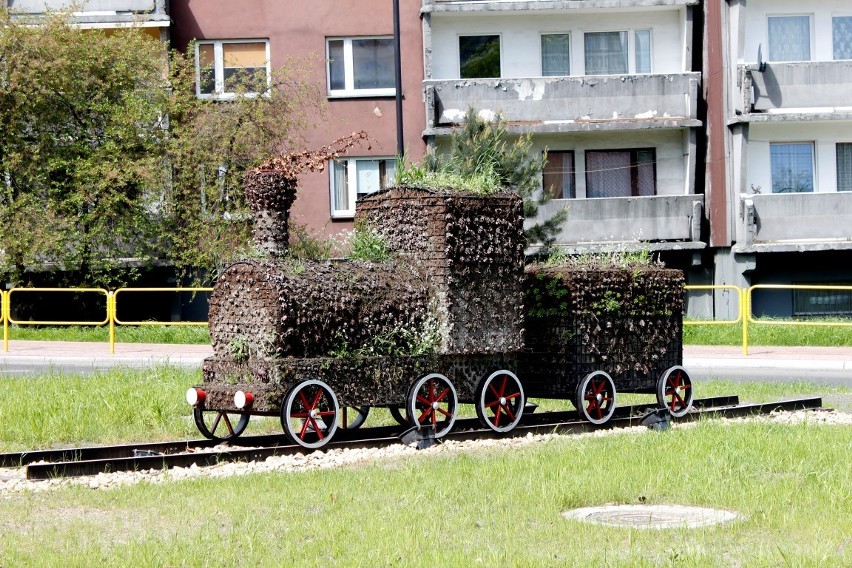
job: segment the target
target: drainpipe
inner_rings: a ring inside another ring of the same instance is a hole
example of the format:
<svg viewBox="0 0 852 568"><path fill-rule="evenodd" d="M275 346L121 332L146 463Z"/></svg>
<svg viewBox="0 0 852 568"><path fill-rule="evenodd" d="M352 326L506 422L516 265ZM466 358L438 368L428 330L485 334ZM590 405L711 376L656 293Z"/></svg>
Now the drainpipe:
<svg viewBox="0 0 852 568"><path fill-rule="evenodd" d="M395 92L396 114L397 140L397 155L401 157L404 153L403 121L402 108L401 52L400 29L400 15L399 0L393 0L393 14L394 36L395 56L394 60L395 70L395 83L396 87Z"/></svg>

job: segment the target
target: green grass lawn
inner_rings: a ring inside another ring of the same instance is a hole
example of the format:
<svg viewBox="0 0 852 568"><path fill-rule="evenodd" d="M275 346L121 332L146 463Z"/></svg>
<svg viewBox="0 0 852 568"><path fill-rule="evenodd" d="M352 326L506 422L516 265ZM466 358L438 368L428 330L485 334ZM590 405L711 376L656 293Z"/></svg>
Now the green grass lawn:
<svg viewBox="0 0 852 568"><path fill-rule="evenodd" d="M147 483L96 491L80 486L38 493L16 493L0 496L0 566L327 566L332 563L368 566L852 566L852 427L810 423L790 425L703 420L697 426L599 437L565 436L527 447L423 454L332 470L268 473L221 479L207 477L161 484ZM3 424L1 450L196 436L182 393L201 378L198 372L165 366L147 370L120 370L85 376L55 375L0 379L4 394L0 407ZM637 502L706 506L735 511L743 516L735 524L710 528L648 531L592 526L562 519L560 512L575 507ZM738 384L709 380L697 386L696 396L737 393L745 400L772 400L805 394L852 394L852 389L806 384Z"/></svg>

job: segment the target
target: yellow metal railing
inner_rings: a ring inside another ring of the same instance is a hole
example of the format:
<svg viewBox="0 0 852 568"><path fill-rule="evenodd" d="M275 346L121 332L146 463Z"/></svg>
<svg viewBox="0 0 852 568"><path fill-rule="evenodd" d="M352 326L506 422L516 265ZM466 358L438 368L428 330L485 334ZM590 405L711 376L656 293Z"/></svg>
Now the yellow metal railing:
<svg viewBox="0 0 852 568"><path fill-rule="evenodd" d="M0 318L3 328L3 350L9 352L9 325L55 325L108 326L110 353L115 353L115 329L117 325L132 326L208 326L208 321L127 321L119 319L117 315L117 303L119 296L134 293L150 293L154 292L173 293L191 292L196 293L210 293L214 289L206 287L178 287L174 288L122 288L113 292L100 288L13 288L7 291L0 290ZM12 318L12 295L23 293L93 293L102 294L106 297L105 318L99 321L54 321L16 320ZM770 285L757 285L744 289L730 285L685 285L685 291L708 291L727 290L736 294L739 302L739 309L736 319L719 320L685 320L683 325L741 325L743 354L748 356L749 327L755 325L812 326L833 326L852 327L852 321L846 322L759 320L752 315L752 295L755 290L767 289L782 290L829 290L852 291L852 286Z"/></svg>
<svg viewBox="0 0 852 568"><path fill-rule="evenodd" d="M148 320L144 321L126 321L120 320L117 316L117 305L119 294L138 293L154 293L158 292L173 293L191 292L194 293L208 293L214 290L208 287L191 287L163 288L151 287L149 288L122 288L115 291L112 296L112 310L109 322L110 350L114 354L115 342L115 325L138 326L207 326L209 321L191 321L165 322Z"/></svg>
<svg viewBox="0 0 852 568"><path fill-rule="evenodd" d="M852 327L852 322L842 322L773 320L759 320L754 317L751 310L752 302L752 295L755 290L810 290L833 291L852 291L852 286L812 285L756 285L744 290L744 301L743 312L745 316L743 320L743 353L748 356L748 341L749 325L799 326L806 327L825 327L829 326L846 327Z"/></svg>
<svg viewBox="0 0 852 568"><path fill-rule="evenodd" d="M9 352L9 328L11 324L24 326L28 325L79 326L108 326L110 352L115 353L115 325L136 326L208 326L208 321L182 321L178 322L144 321L128 321L120 320L117 315L117 302L119 294L135 292L156 292L179 293L185 292L200 293L207 293L212 292L213 288L199 287L176 288L122 288L114 291L98 288L13 288L7 291L0 291L0 318L3 328L3 346L4 352ZM22 293L96 293L105 295L105 316L103 320L95 321L45 320L17 320L11 317L12 295Z"/></svg>

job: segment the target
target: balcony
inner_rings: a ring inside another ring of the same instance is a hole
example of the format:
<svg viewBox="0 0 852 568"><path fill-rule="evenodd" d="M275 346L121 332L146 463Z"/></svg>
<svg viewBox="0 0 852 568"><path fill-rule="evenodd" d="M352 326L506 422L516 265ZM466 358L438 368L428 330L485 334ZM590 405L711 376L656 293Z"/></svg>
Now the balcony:
<svg viewBox="0 0 852 568"><path fill-rule="evenodd" d="M706 246L700 239L700 229L704 199L703 195L667 196L577 199L554 199L540 207L538 218L542 220L550 218L567 207L567 215L556 241L557 245L570 250L592 250L616 245L626 248L631 244L644 247L649 245L652 250L679 250L700 249Z"/></svg>
<svg viewBox="0 0 852 568"><path fill-rule="evenodd" d="M471 12L476 11L523 12L532 10L547 11L613 9L631 9L636 8L699 5L699 0L612 0L605 2L598 0L423 0L421 11L425 13L444 12Z"/></svg>
<svg viewBox="0 0 852 568"><path fill-rule="evenodd" d="M75 7L75 12L128 12L143 13L156 11L158 2L155 0L90 0L77 3ZM10 9L20 13L33 14L39 14L51 10L58 10L67 9L71 3L67 0L7 0L7 5ZM158 4L164 4L161 0Z"/></svg>
<svg viewBox="0 0 852 568"><path fill-rule="evenodd" d="M852 250L852 234L849 229L852 224L852 192L834 192L830 193L798 193L743 196L740 203L740 218L737 233L737 244L734 249L737 253L814 251L823 250Z"/></svg>
<svg viewBox="0 0 852 568"><path fill-rule="evenodd" d="M731 122L760 122L794 120L825 120L838 119L847 120L852 118L852 105L848 93L849 82L852 77L852 61L826 61L818 62L766 63L763 72L758 65L742 65L738 67L741 79L744 113Z"/></svg>
<svg viewBox="0 0 852 568"><path fill-rule="evenodd" d="M472 104L481 111L500 113L509 122L509 131L542 133L696 127L702 124L697 118L700 73L682 73L678 74L565 77L440 80L424 80L427 121L426 135L447 134L451 126L461 121L467 108Z"/></svg>
<svg viewBox="0 0 852 568"><path fill-rule="evenodd" d="M171 24L166 5L168 0L84 0L74 5L73 24L80 28L105 28L128 27L154 28L167 27ZM71 2L67 0L6 0L5 4L13 14L24 17L41 15L49 11L60 11L69 9Z"/></svg>

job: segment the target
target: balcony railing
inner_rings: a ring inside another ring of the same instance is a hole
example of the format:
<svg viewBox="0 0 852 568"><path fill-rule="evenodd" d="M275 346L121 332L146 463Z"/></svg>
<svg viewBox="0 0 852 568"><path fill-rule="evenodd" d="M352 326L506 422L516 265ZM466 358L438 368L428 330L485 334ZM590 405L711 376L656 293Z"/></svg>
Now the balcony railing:
<svg viewBox="0 0 852 568"><path fill-rule="evenodd" d="M567 215L557 239L557 244L565 246L591 247L608 244L637 242L646 243L657 243L664 245L650 248L704 248L700 238L700 230L704 199L704 195L678 195L672 196L572 199L554 199L540 206L538 220L548 219L567 207Z"/></svg>
<svg viewBox="0 0 852 568"><path fill-rule="evenodd" d="M434 12L499 11L559 10L585 10L600 9L602 4L599 0L423 0L422 9L424 13ZM699 0L608 0L605 4L605 8L628 9L646 7L669 6L686 6L699 4Z"/></svg>
<svg viewBox="0 0 852 568"><path fill-rule="evenodd" d="M739 66L746 112L769 112L787 109L818 109L829 110L835 107L840 107L848 112L852 107L852 101L849 96L849 83L852 76L852 61L827 61L815 62L767 63L760 72L760 66L753 64Z"/></svg>
<svg viewBox="0 0 852 568"><path fill-rule="evenodd" d="M157 11L157 4L164 5L164 1L150 0L85 0L81 2L74 3L69 0L7 0L7 6L18 13L33 14L39 14L51 10L58 10L67 9L72 4L76 12L122 12L145 13Z"/></svg>
<svg viewBox="0 0 852 568"><path fill-rule="evenodd" d="M741 252L768 250L828 250L852 248L852 234L849 229L852 224L852 192L798 193L744 196L741 200L737 250Z"/></svg>
<svg viewBox="0 0 852 568"><path fill-rule="evenodd" d="M460 122L466 109L470 106L499 113L510 123L519 123L537 131L572 131L635 128L701 126L696 116L700 73L681 73L675 74L566 77L434 80L424 80L427 110L427 132Z"/></svg>

